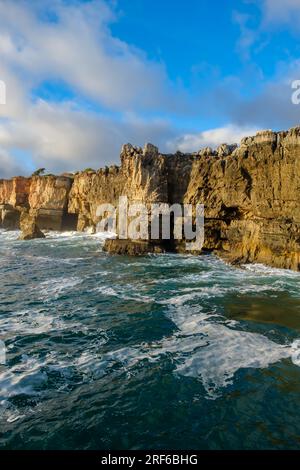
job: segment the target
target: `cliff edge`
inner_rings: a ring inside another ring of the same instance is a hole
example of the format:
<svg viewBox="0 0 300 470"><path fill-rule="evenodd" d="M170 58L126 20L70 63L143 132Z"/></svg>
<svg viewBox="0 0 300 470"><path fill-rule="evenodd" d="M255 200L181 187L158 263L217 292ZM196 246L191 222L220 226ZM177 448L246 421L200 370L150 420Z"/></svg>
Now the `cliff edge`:
<svg viewBox="0 0 300 470"><path fill-rule="evenodd" d="M25 207L36 214L38 228L60 230L95 228L97 222L96 209L101 202L117 205L119 196L126 195L130 202L196 204L203 203L205 207L205 242L203 250L216 252L228 261L241 264L251 262L264 263L275 267L300 270L300 127L284 132L261 131L254 136L243 139L239 146L222 144L216 151L206 148L191 154L161 154L155 146L148 144L143 148L124 145L121 154L121 165L98 170L81 172L73 176L37 176L30 178L17 177L10 180L0 180L0 224L3 228L12 229L19 227L20 212L18 207ZM113 252L137 253L129 244L116 240L107 244L107 249ZM173 250L180 251L182 247L174 245ZM147 245L143 243L143 252L147 251Z"/></svg>

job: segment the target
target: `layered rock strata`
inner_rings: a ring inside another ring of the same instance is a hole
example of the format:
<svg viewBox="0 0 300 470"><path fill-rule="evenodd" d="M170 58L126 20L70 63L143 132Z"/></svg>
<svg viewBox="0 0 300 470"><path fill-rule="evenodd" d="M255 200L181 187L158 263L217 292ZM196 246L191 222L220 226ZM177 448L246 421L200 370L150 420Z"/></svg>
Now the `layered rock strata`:
<svg viewBox="0 0 300 470"><path fill-rule="evenodd" d="M65 229L76 230L77 226L77 216L68 213L69 194L73 181L73 177L55 176L35 176L30 178L18 177L8 180L0 180L0 225L2 228L13 229L19 228L20 224L20 212L18 208L25 208L31 211L35 215L37 224L41 229L54 230L60 231Z"/></svg>
<svg viewBox="0 0 300 470"><path fill-rule="evenodd" d="M45 238L44 234L40 229L37 223L37 218L33 211L30 212L25 209L21 209L20 212L20 229L21 231L20 240L30 240L38 238Z"/></svg>
<svg viewBox="0 0 300 470"><path fill-rule="evenodd" d="M99 219L96 214L98 205L106 202L117 206L120 196L127 196L129 202L181 204L205 204L205 236L204 251L214 251L232 263L258 262L281 268L300 269L300 128L294 128L286 132L261 131L256 136L244 138L239 146L222 144L217 150L206 148L192 154L177 153L170 155L162 154L150 143L143 148L126 145L122 147L120 167L114 166L96 171L85 171L70 177L52 177L14 178L10 180L0 180L0 224L6 228L12 228L19 225L18 205L36 211L38 226L42 229L73 229L76 223L78 230L95 229ZM146 240L135 242L128 240L109 240L105 246L109 252L133 254L173 250L184 251L184 243L166 243L162 241Z"/></svg>

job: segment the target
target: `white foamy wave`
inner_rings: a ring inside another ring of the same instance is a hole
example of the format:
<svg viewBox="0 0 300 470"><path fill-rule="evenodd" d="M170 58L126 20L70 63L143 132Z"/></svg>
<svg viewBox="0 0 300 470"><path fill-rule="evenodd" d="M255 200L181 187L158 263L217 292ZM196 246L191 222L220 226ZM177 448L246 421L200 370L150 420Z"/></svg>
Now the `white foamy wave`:
<svg viewBox="0 0 300 470"><path fill-rule="evenodd" d="M6 317L2 317L0 320L1 331L7 333L11 332L14 336L19 334L23 335L28 334L40 334L45 333L53 329L54 318L48 313L43 313L39 311L24 310L24 311L15 312L13 316Z"/></svg>
<svg viewBox="0 0 300 470"><path fill-rule="evenodd" d="M203 385L210 397L217 397L220 389L225 387L233 382L234 375L241 369L250 368L267 368L268 366L291 356L291 350L289 347L277 344L262 335L231 329L224 325L205 322L198 329L198 334L203 335L202 338L194 339L194 348L193 352L190 356L179 361L176 371L182 375L201 379Z"/></svg>
<svg viewBox="0 0 300 470"><path fill-rule="evenodd" d="M177 331L171 336L159 341L127 348L122 348L105 354L96 362L89 357L95 371L98 367L103 375L112 364L121 363L124 369L128 372L139 363L144 360L152 362L167 354L172 354L176 365L174 373L180 375L199 379L207 393L207 398L216 399L228 385L232 384L236 374L240 369L254 368L259 369L266 368L284 359L291 359L296 365L300 365L300 339L291 345L281 345L260 334L239 330L235 328L240 325L236 322L228 322L216 314L211 315L195 310L172 307L170 311L170 317L177 326Z"/></svg>
<svg viewBox="0 0 300 470"><path fill-rule="evenodd" d="M58 298L64 291L73 290L74 287L82 283L82 279L75 277L64 277L60 278L50 279L39 284L36 289L38 290L42 298L46 300L46 301L52 298Z"/></svg>
<svg viewBox="0 0 300 470"><path fill-rule="evenodd" d="M32 395L39 394L35 389L47 381L47 374L41 370L43 363L39 360L35 358L31 358L25 355L24 354L22 362L9 368L7 367L2 368L4 369L0 374L0 399L4 399L21 394Z"/></svg>
<svg viewBox="0 0 300 470"><path fill-rule="evenodd" d="M99 330L99 337L90 343L89 350L84 352L78 357L72 357L68 354L63 354L55 351L51 351L42 358L35 356L22 355L21 361L11 367L7 365L0 368L0 414L5 415L8 422L12 422L27 414L30 410L23 408L24 414L20 415L18 409L12 406L8 400L13 397L21 395L26 395L32 397L39 397L46 393L50 373L54 371L59 373L62 379L56 386L59 390L68 385L70 379L78 372L84 374L89 374L97 371L97 376L99 376L99 361L97 361L97 357L100 347L107 343L108 338L105 332ZM5 411L8 406L9 409Z"/></svg>
<svg viewBox="0 0 300 470"><path fill-rule="evenodd" d="M193 353L178 364L176 371L182 375L200 378L203 385L211 398L217 396L218 389L223 388L231 383L237 370L248 368L265 368L285 358L292 358L299 345L295 342L291 345L281 345L272 341L263 335L239 330L235 328L240 325L236 322L232 324L223 322L221 317L215 316L213 322L211 317L195 313L194 315L187 309L170 309L170 317L179 329L180 333L189 338L193 346Z"/></svg>
<svg viewBox="0 0 300 470"><path fill-rule="evenodd" d="M292 362L296 365L300 367L300 339L294 340L291 346L291 356Z"/></svg>
<svg viewBox="0 0 300 470"><path fill-rule="evenodd" d="M159 302L162 304L169 305L169 304L176 305L182 305L190 301L197 299L208 299L213 298L222 297L228 294L247 294L269 292L278 292L282 290L281 284L277 286L275 282L273 285L268 284L262 285L252 284L244 285L228 286L214 285L206 287L185 288L181 288L179 293L165 300Z"/></svg>
<svg viewBox="0 0 300 470"><path fill-rule="evenodd" d="M154 299L147 295L143 295L135 290L130 286L126 285L122 287L110 287L105 285L103 286L99 286L91 290L97 292L98 292L105 296L113 297L117 297L123 300L132 301L136 301L145 303L149 303L154 301ZM128 295L131 290L132 294Z"/></svg>
<svg viewBox="0 0 300 470"><path fill-rule="evenodd" d="M79 238L83 238L84 235L80 232L74 231L56 231L44 230L44 232L48 239L60 239Z"/></svg>
<svg viewBox="0 0 300 470"><path fill-rule="evenodd" d="M255 274L259 274L269 276L280 276L298 278L300 277L300 273L299 273L295 271L277 268L273 268L262 264L256 263L252 264L248 264L242 265L243 268L250 272Z"/></svg>
<svg viewBox="0 0 300 470"><path fill-rule="evenodd" d="M12 404L9 400L1 400L0 403L0 417L5 421L9 423L12 423L21 419L26 416L24 415L26 414L21 414L17 407Z"/></svg>
<svg viewBox="0 0 300 470"><path fill-rule="evenodd" d="M80 321L73 321L69 319L48 310L40 309L29 309L31 310L16 311L13 315L3 316L0 317L0 326L2 334L4 333L8 337L15 337L18 335L22 336L29 335L37 335L50 332L67 330L72 331L80 331L84 332L85 328ZM89 315L91 316L94 314L89 310Z"/></svg>
<svg viewBox="0 0 300 470"><path fill-rule="evenodd" d="M8 231L3 229L0 229L0 236L2 240L7 241L14 241L18 240L18 239L20 235L20 231L16 230L12 231Z"/></svg>
<svg viewBox="0 0 300 470"><path fill-rule="evenodd" d="M87 240L96 239L102 239L104 240L108 238L111 238L116 235L108 232L99 232L93 233L92 228L87 230L83 232L75 231L52 231L44 230L44 232L47 236L47 238L52 240L59 239L67 239L65 240L72 239L79 239L77 240L83 239Z"/></svg>

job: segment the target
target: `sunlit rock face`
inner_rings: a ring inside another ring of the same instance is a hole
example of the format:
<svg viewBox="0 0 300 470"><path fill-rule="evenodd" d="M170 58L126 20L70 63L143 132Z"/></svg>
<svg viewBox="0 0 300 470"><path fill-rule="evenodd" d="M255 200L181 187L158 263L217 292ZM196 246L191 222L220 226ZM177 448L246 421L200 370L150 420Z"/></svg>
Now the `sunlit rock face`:
<svg viewBox="0 0 300 470"><path fill-rule="evenodd" d="M40 229L37 223L37 217L34 211L29 211L25 209L21 209L20 212L20 229L21 231L20 240L30 240L38 238L45 238L44 234Z"/></svg>
<svg viewBox="0 0 300 470"><path fill-rule="evenodd" d="M40 228L60 230L64 229L95 230L98 220L96 213L98 205L106 202L117 206L120 196L127 196L129 202L158 203L205 204L205 239L204 250L215 251L232 263L261 262L272 266L300 270L300 127L284 132L262 131L251 137L244 138L239 146L223 144L215 150L208 147L191 154L176 153L171 155L161 154L155 145L147 144L142 148L127 144L122 147L120 166L113 166L98 170L87 170L72 176L43 176L28 178L17 177L10 180L0 180L0 222L4 228L14 228L18 223L18 207L27 207L37 213L37 223ZM150 243L130 245L130 241L120 243L116 241L107 242L106 250L118 253L158 252L163 251L171 247ZM173 250L182 251L182 245L172 245Z"/></svg>
<svg viewBox="0 0 300 470"><path fill-rule="evenodd" d="M11 208L11 213L8 218L13 219L13 211L15 215L16 222L8 227L4 220L4 214L7 219L7 215L2 212L2 224L3 228L18 228L20 216L17 209L24 207L34 211L37 221L38 226L43 229L58 230L63 229L64 219L67 215L68 199L73 180L72 178L60 176L34 176L30 178L18 177L8 180L0 180L0 206L7 203Z"/></svg>
<svg viewBox="0 0 300 470"><path fill-rule="evenodd" d="M288 132L274 133L269 131L261 132L254 137L244 139L241 146L228 157L218 160L211 158L204 165L199 161L195 161L193 167L188 188L184 196L185 202L204 201L207 225L213 228L215 241L211 241L208 233L205 239L209 249L217 242L216 249L231 262L260 262L283 268L299 269L300 255L299 235L300 207L299 201L300 163L300 129L295 128Z"/></svg>
<svg viewBox="0 0 300 470"><path fill-rule="evenodd" d="M37 215L37 224L41 229L62 230L64 217L67 212L69 193L73 182L72 178L61 176L44 176L40 177L34 176L31 180L29 199L29 205L30 209L35 211Z"/></svg>

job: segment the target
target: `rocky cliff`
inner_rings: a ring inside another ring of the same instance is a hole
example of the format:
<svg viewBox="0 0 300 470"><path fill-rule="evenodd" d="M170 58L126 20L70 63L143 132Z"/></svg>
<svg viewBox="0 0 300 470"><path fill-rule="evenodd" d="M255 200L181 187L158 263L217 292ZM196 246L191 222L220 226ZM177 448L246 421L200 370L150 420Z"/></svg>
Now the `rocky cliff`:
<svg viewBox="0 0 300 470"><path fill-rule="evenodd" d="M18 225L20 207L25 207L35 214L40 228L61 230L75 228L82 230L97 226L96 208L101 203L117 204L119 196L126 195L130 202L161 203L203 203L205 207L205 251L214 251L232 263L260 262L278 267L300 270L300 127L285 132L262 131L255 136L243 139L240 146L223 144L215 151L207 147L194 154L177 153L173 155L160 154L157 148L150 144L142 148L125 145L122 150L120 167L114 166L96 171L81 172L72 177L43 176L30 178L14 178L10 180L0 180L0 222L4 228L13 228ZM140 248L128 241L116 240L107 243L107 249L113 252L134 254L147 251L160 251L161 247L145 241L140 243ZM174 244L171 248L180 251L182 246Z"/></svg>
<svg viewBox="0 0 300 470"><path fill-rule="evenodd" d="M43 229L53 230L76 229L77 219L74 222L74 216L68 213L68 209L69 194L74 178L61 176L34 176L30 178L18 177L8 180L0 180L0 224L4 228L9 228L13 229L19 227L19 223L21 208L29 209L31 213L35 215L37 219L38 226Z"/></svg>

